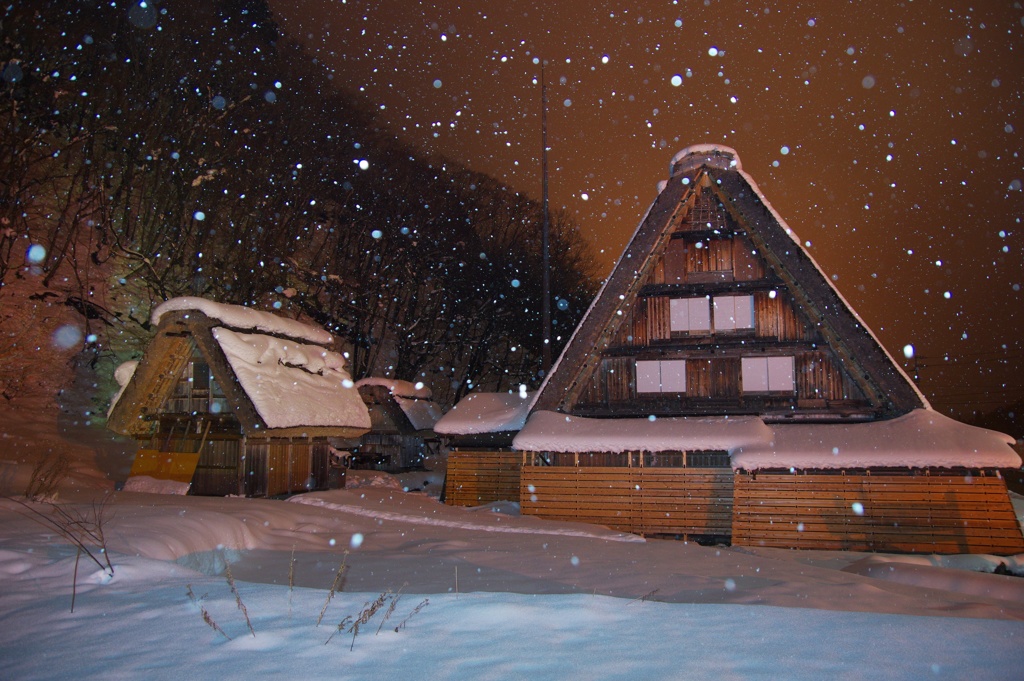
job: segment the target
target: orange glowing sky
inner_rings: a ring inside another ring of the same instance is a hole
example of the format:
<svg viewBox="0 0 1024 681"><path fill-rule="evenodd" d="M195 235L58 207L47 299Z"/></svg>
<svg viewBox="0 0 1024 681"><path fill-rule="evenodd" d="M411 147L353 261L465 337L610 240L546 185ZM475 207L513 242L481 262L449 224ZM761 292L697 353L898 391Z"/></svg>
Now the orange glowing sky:
<svg viewBox="0 0 1024 681"><path fill-rule="evenodd" d="M1024 397L1024 258L1020 101L1024 92L1024 12L1019 3L995 2L700 2L471 2L292 0L272 3L281 26L333 70L335 83L361 92L404 139L540 197L540 59L546 60L552 208L566 207L601 252L601 272L608 272L653 199L674 152L693 143L721 143L737 149L745 169L891 353L901 359L906 344L916 346L922 388L941 410L986 409Z"/></svg>

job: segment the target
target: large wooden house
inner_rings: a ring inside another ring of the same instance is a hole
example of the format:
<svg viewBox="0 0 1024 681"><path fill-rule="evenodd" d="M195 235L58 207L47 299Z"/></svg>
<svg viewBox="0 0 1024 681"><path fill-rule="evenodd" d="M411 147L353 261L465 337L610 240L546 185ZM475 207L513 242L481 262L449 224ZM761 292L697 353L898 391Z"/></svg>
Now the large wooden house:
<svg viewBox="0 0 1024 681"><path fill-rule="evenodd" d="M674 157L669 178L536 397L526 423L512 443L523 454L520 497L523 513L553 518L590 521L644 534L711 538L743 545L900 551L1016 553L1024 549L1024 541L999 470L1021 465L1008 436L962 424L937 413L845 300L743 170L733 149L696 145Z"/></svg>
<svg viewBox="0 0 1024 681"><path fill-rule="evenodd" d="M329 487L332 445L359 437L371 427L368 411L345 367L344 357L329 348L334 338L323 329L251 309L187 297L172 299L155 308L151 317L158 331L134 371L120 372L123 385L108 414L107 428L141 441L131 474L191 484L190 494L271 496Z"/></svg>

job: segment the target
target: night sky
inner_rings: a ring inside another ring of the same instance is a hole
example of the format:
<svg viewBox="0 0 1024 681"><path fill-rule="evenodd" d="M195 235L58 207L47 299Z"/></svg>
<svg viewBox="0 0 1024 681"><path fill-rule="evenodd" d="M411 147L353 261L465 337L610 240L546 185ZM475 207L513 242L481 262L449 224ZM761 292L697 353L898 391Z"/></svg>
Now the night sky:
<svg viewBox="0 0 1024 681"><path fill-rule="evenodd" d="M938 409L965 414L1024 399L1024 228L1021 101L1024 94L1024 10L1019 3L999 2L727 2L721 1L604 3L473 2L454 4L405 1L271 0L283 31L307 45L334 73L334 83L361 93L405 140L505 181L537 199L541 198L539 59L546 65L552 210L565 207L597 247L602 275L608 273L656 194L675 151L694 143L720 143L736 148L744 168L891 353L902 361L906 344L914 345L920 385Z"/></svg>

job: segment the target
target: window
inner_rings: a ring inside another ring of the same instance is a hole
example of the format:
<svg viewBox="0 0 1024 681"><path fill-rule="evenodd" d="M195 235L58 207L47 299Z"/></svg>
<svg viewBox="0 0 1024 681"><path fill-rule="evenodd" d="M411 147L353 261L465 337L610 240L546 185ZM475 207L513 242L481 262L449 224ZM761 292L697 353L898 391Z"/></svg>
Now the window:
<svg viewBox="0 0 1024 681"><path fill-rule="evenodd" d="M753 296L723 296L713 298L714 312L714 325L716 331L728 331L754 328L754 309Z"/></svg>
<svg viewBox="0 0 1024 681"><path fill-rule="evenodd" d="M795 390L794 358L790 356L784 357L742 357L741 372L742 388L744 392L791 392Z"/></svg>
<svg viewBox="0 0 1024 681"><path fill-rule="evenodd" d="M702 332L710 332L711 328L710 306L708 297L695 298L675 299L670 300L670 330L675 331Z"/></svg>
<svg viewBox="0 0 1024 681"><path fill-rule="evenodd" d="M686 381L685 360L636 360L636 389L638 393L686 392Z"/></svg>
<svg viewBox="0 0 1024 681"><path fill-rule="evenodd" d="M672 299L670 303L670 330L674 332L710 333L712 329L711 311L713 306L714 314L714 332L744 330L753 330L755 325L754 302L753 296L717 296L712 299L708 297Z"/></svg>

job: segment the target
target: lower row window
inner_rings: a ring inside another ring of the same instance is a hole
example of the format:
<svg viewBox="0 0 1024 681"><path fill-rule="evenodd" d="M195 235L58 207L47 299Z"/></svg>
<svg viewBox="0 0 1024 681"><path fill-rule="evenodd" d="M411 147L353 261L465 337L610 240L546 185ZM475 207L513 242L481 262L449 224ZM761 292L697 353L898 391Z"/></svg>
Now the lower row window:
<svg viewBox="0 0 1024 681"><path fill-rule="evenodd" d="M791 392L795 390L795 359L791 356L779 356L777 357L744 357L741 361L741 387L743 392ZM636 392L641 393L683 393L687 392L686 360L637 360L635 365L636 373Z"/></svg>

